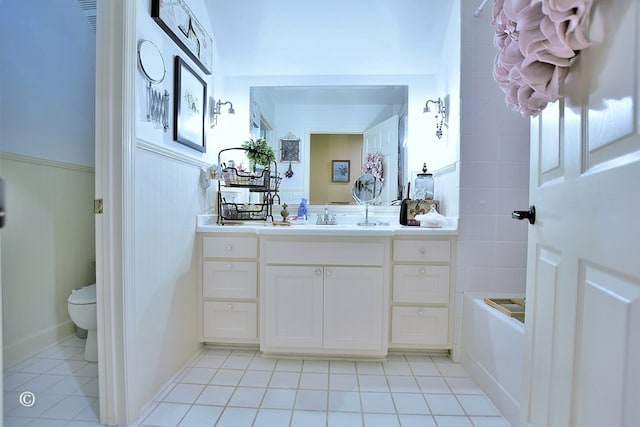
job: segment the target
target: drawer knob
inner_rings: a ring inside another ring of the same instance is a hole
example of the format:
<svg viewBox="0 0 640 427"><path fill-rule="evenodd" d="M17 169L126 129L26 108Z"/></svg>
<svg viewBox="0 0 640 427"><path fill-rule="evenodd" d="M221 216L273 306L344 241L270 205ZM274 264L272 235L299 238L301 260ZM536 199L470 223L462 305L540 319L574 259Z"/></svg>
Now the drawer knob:
<svg viewBox="0 0 640 427"><path fill-rule="evenodd" d="M227 270L231 270L232 269L232 265L231 263L227 263L225 266Z"/></svg>
<svg viewBox="0 0 640 427"><path fill-rule="evenodd" d="M228 304L227 307L228 310L233 310L234 307L233 304Z"/></svg>
<svg viewBox="0 0 640 427"><path fill-rule="evenodd" d="M225 247L225 249L227 252L231 252L232 250L233 249L231 244L227 244Z"/></svg>
<svg viewBox="0 0 640 427"><path fill-rule="evenodd" d="M423 317L424 315L424 309L418 309L418 312L417 312L419 316Z"/></svg>
<svg viewBox="0 0 640 427"><path fill-rule="evenodd" d="M424 248L420 248L418 251L419 254L421 255L425 255L426 251Z"/></svg>
<svg viewBox="0 0 640 427"><path fill-rule="evenodd" d="M423 267L422 266L419 270L419 274L421 275L425 275L426 273L426 269Z"/></svg>

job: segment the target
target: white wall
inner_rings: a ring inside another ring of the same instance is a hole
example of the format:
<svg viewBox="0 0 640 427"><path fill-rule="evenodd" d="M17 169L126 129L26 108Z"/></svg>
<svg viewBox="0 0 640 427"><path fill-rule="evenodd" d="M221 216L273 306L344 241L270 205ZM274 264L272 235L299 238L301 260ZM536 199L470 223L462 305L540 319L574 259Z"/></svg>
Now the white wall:
<svg viewBox="0 0 640 427"><path fill-rule="evenodd" d="M132 263L134 271L133 300L126 302L134 316L125 327L134 337L134 348L128 348L128 358L134 365L127 368L128 382L132 387L128 401L131 413L141 412L155 395L195 354L199 348L198 295L200 291L201 271L199 252L200 246L195 230L195 216L211 209L213 205L213 185L206 191L199 187L200 169L213 162L217 152L207 134L207 152L202 154L173 140L173 113L170 117L168 132L164 132L157 124L146 122L145 81L140 72L136 72L136 148L134 154L134 205L133 209L134 253ZM166 74L163 82L154 87L158 90L171 92L171 112L174 100L174 56L179 55L206 81L209 89L213 88L213 76L204 74L152 19L149 0L137 0L136 27L138 38L150 40L159 47L165 60ZM200 0L192 0L186 2L210 34L211 30L204 2ZM210 129L207 120L206 133Z"/></svg>
<svg viewBox="0 0 640 427"><path fill-rule="evenodd" d="M461 81L460 208L458 250L456 323L457 328L454 340L454 347L459 350L461 293L468 291L492 293L524 293L526 277L526 250L528 222L511 220L511 210L524 209L528 206L529 155L529 120L512 111L505 105L504 95L493 79L493 60L496 50L493 44L493 30L491 26L491 8L487 6L479 18L474 17L472 4L461 9L462 44Z"/></svg>
<svg viewBox="0 0 640 427"><path fill-rule="evenodd" d="M95 282L95 251L93 222L94 168L95 36L75 0L59 0L53 8L46 2L34 0L0 2L0 151L0 171L7 181L7 221L2 233L2 287L4 307L3 312L5 367L16 363L63 337L73 333L73 325L67 313L67 298L73 288Z"/></svg>

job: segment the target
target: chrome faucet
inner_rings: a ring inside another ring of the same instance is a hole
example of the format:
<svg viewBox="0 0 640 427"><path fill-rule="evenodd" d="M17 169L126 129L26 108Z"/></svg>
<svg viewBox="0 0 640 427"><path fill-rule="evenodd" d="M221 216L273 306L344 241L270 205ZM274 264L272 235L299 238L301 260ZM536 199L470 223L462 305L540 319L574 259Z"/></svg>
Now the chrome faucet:
<svg viewBox="0 0 640 427"><path fill-rule="evenodd" d="M324 210L324 214L322 215L319 214L316 223L318 225L335 225L337 224L335 215L330 215L329 213L328 206L325 205Z"/></svg>

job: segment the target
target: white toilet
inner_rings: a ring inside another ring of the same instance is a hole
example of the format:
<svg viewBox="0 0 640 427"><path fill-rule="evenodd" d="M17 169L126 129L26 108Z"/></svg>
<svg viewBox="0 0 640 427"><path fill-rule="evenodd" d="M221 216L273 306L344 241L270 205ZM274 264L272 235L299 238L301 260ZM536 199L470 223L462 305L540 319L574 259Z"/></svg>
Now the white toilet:
<svg viewBox="0 0 640 427"><path fill-rule="evenodd" d="M85 360L91 362L97 362L97 323L96 300L96 285L93 284L74 289L68 299L68 312L73 322L80 328L87 330L87 335L84 356Z"/></svg>

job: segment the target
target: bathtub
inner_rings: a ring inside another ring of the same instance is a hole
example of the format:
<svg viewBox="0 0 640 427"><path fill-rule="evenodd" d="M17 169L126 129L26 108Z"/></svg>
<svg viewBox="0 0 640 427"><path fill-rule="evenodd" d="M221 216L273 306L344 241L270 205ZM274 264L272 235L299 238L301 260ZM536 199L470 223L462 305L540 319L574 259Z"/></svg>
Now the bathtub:
<svg viewBox="0 0 640 427"><path fill-rule="evenodd" d="M520 408L523 367L524 333L524 324L520 321L504 314L484 302L484 297L495 298L522 298L523 295L465 293L463 298L462 319L461 362L469 374L482 389L513 427L517 427Z"/></svg>

